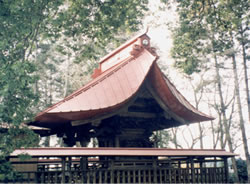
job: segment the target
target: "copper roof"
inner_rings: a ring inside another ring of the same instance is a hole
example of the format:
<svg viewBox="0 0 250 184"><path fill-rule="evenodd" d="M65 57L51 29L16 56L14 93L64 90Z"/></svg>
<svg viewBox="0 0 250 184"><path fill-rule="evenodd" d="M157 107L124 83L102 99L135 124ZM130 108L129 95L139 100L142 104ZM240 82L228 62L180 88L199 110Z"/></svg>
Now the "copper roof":
<svg viewBox="0 0 250 184"><path fill-rule="evenodd" d="M169 80L161 71L157 64L156 63L153 67L152 71L150 73L148 78L153 88L161 99L166 105L170 110L180 117L182 117L188 123L204 121L215 119L214 118L203 113L199 111L188 102Z"/></svg>
<svg viewBox="0 0 250 184"><path fill-rule="evenodd" d="M202 149L173 149L145 148L78 148L80 147L72 148L66 147L60 148L36 148L18 149L13 152L10 156L15 157L21 154L28 154L33 157L45 157L68 156L168 156L181 157L186 156L184 157L191 156L201 156L210 157L218 156L232 157L237 155L224 150Z"/></svg>
<svg viewBox="0 0 250 184"><path fill-rule="evenodd" d="M150 47L149 38L145 33L143 33L124 44L102 59L97 70L96 68L93 74L93 80L61 101L52 106L40 113L35 118L35 122L30 123L33 125L50 128L57 124L70 123L71 121L84 120L119 110L126 103L138 92L143 83L147 82L153 89L159 98L161 103L169 109L173 115L183 123L188 123L201 121L212 120L213 118L200 112L191 105L177 90L174 86L162 73L156 63L157 57L153 48ZM142 44L144 40L147 40L146 44Z"/></svg>

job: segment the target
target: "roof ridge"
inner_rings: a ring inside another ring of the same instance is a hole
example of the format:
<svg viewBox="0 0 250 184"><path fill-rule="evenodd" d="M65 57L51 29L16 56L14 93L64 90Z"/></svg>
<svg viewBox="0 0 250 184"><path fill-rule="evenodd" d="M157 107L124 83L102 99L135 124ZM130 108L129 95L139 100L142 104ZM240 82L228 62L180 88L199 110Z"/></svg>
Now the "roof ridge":
<svg viewBox="0 0 250 184"><path fill-rule="evenodd" d="M100 59L99 63L102 63L114 55L122 50L126 47L134 42L140 37L144 35L148 32L148 29L140 33L135 35L135 36L128 40L117 48L115 49L111 52Z"/></svg>

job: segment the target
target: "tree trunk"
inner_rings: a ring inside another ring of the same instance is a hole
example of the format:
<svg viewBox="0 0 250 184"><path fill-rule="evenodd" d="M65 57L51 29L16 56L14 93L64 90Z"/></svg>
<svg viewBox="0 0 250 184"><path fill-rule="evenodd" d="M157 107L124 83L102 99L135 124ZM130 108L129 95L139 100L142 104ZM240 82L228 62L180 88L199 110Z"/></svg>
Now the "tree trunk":
<svg viewBox="0 0 250 184"><path fill-rule="evenodd" d="M220 133L220 144L222 149L224 149L226 144L226 139L224 142L224 137L225 135L222 118L221 116L222 116L220 112L219 119L219 127L220 131L219 129Z"/></svg>
<svg viewBox="0 0 250 184"><path fill-rule="evenodd" d="M53 101L52 97L53 98L52 96L54 95L52 95L53 91L53 87L52 82L53 78L52 80L52 72L50 69L49 82L49 94L48 99L49 97L48 104L45 104L51 106Z"/></svg>
<svg viewBox="0 0 250 184"><path fill-rule="evenodd" d="M198 97L196 92L197 90L197 88L195 88L191 81L191 78L189 78L189 83L191 84L194 96L195 101L195 105L196 109L199 109L199 104L201 99L202 99L204 88L204 84L203 86L204 82L203 75L201 75L201 78L198 85L200 87L201 85L201 89L199 90L200 94L200 97ZM204 129L201 124L202 123L198 122L199 134L200 148L202 149L204 148L203 139L204 133Z"/></svg>
<svg viewBox="0 0 250 184"><path fill-rule="evenodd" d="M243 64L244 72L244 78L246 90L245 88L246 95L246 99L248 108L248 118L250 123L250 98L249 91L248 78L247 67L246 63L247 61L246 52L245 48L246 44L244 40L243 29L241 25L240 30L241 28L240 32L241 38L242 41L240 42L242 47Z"/></svg>
<svg viewBox="0 0 250 184"><path fill-rule="evenodd" d="M213 149L215 149L217 144L216 143L216 134L213 122L212 120L211 122L212 135L213 141Z"/></svg>
<svg viewBox="0 0 250 184"><path fill-rule="evenodd" d="M225 131L226 137L227 142L229 147L230 152L231 152L235 151L233 150L232 141L229 129L227 122L226 113L226 109L223 97L223 95L221 83L221 79L219 70L219 66L218 61L216 55L214 55L215 64L216 72L217 83L219 92L220 102L221 107L222 119ZM238 171L236 164L236 162L235 157L232 157L232 164L234 172L236 177L236 181L237 183L239 182Z"/></svg>
<svg viewBox="0 0 250 184"><path fill-rule="evenodd" d="M178 128L172 128L171 131L173 135L172 139L171 140L175 147L177 149L181 147L178 143L177 138L177 132Z"/></svg>
<svg viewBox="0 0 250 184"><path fill-rule="evenodd" d="M232 55L232 60L234 76L235 92L236 98L237 100L238 110L240 121L240 129L241 129L243 145L245 153L246 160L247 164L248 178L248 182L250 182L250 159L248 147L247 140L246 132L244 122L242 109L240 97L239 84L238 76L237 72L237 68L235 54Z"/></svg>
<svg viewBox="0 0 250 184"><path fill-rule="evenodd" d="M65 79L65 83L63 96L65 97L68 95L69 87L69 69L70 61L70 57L68 54L67 61L66 66L67 64L66 68Z"/></svg>
<svg viewBox="0 0 250 184"><path fill-rule="evenodd" d="M200 148L203 149L204 148L203 143L203 129L200 122L198 123L199 129L199 136L200 144Z"/></svg>

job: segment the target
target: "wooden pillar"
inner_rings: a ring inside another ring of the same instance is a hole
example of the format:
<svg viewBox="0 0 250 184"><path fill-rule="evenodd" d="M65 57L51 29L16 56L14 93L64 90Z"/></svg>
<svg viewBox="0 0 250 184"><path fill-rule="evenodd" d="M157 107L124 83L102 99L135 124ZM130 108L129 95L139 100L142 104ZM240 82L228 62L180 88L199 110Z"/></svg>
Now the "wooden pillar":
<svg viewBox="0 0 250 184"><path fill-rule="evenodd" d="M45 183L46 182L45 179L45 167L43 167L41 175L41 183Z"/></svg>
<svg viewBox="0 0 250 184"><path fill-rule="evenodd" d="M192 156L191 159L191 183L195 183L195 173L194 164L194 160Z"/></svg>
<svg viewBox="0 0 250 184"><path fill-rule="evenodd" d="M69 173L69 183L71 183L73 179L73 177L71 169L72 162L72 158L70 155L68 158L68 162L67 169Z"/></svg>
<svg viewBox="0 0 250 184"><path fill-rule="evenodd" d="M156 160L153 160L153 167L154 171L153 172L154 176L153 177L153 181L154 183L158 183L157 178L157 164Z"/></svg>
<svg viewBox="0 0 250 184"><path fill-rule="evenodd" d="M198 181L202 183L206 181L203 180L203 162L201 159L199 163L200 167L200 181Z"/></svg>
<svg viewBox="0 0 250 184"><path fill-rule="evenodd" d="M39 179L38 178L38 172L36 172L35 175L35 179L34 183L38 183Z"/></svg>
<svg viewBox="0 0 250 184"><path fill-rule="evenodd" d="M186 163L187 161L186 165L187 169L187 174L186 179L187 177L187 183L191 182L190 181L190 165L188 157Z"/></svg>
<svg viewBox="0 0 250 184"><path fill-rule="evenodd" d="M62 163L62 178L61 183L65 183L65 171L66 161L66 157L61 157Z"/></svg>
<svg viewBox="0 0 250 184"><path fill-rule="evenodd" d="M111 160L111 165L110 170L111 168L110 173L110 182L113 183L114 183L114 162L115 161Z"/></svg>
<svg viewBox="0 0 250 184"><path fill-rule="evenodd" d="M228 166L227 157L223 157L224 163L225 179L224 183L228 183L229 176L228 173Z"/></svg>
<svg viewBox="0 0 250 184"><path fill-rule="evenodd" d="M86 181L87 176L88 162L88 158L86 157L81 157L80 162L80 168L82 175L82 179L81 177L82 183L86 183L87 179Z"/></svg>

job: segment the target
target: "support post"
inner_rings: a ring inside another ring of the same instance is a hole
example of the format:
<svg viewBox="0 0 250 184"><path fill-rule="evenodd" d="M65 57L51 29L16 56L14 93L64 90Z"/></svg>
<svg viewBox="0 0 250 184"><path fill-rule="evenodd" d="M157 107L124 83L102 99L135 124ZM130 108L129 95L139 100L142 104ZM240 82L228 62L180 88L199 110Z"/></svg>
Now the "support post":
<svg viewBox="0 0 250 184"><path fill-rule="evenodd" d="M66 162L66 158L65 157L61 157L62 163L62 178L61 183L65 183L65 170Z"/></svg>
<svg viewBox="0 0 250 184"><path fill-rule="evenodd" d="M155 159L153 161L153 170L154 168L153 174L154 172L153 181L154 183L158 183L157 178L157 163Z"/></svg>
<svg viewBox="0 0 250 184"><path fill-rule="evenodd" d="M228 170L228 166L227 157L223 157L224 163L225 179L225 181L223 182L228 183L228 177L229 179Z"/></svg>
<svg viewBox="0 0 250 184"><path fill-rule="evenodd" d="M206 181L203 180L203 159L201 159L199 163L200 167L200 181L198 181L202 183Z"/></svg>
<svg viewBox="0 0 250 184"><path fill-rule="evenodd" d="M190 180L190 165L189 161L190 161L187 157L187 164L186 162L187 166L186 165L187 169L187 181L189 184Z"/></svg>
<svg viewBox="0 0 250 184"><path fill-rule="evenodd" d="M88 158L86 157L81 157L80 162L80 169L82 174L82 178L80 179L82 179L82 183L86 183L87 179L86 180L87 176L88 162Z"/></svg>
<svg viewBox="0 0 250 184"><path fill-rule="evenodd" d="M70 155L68 158L68 164L67 168L69 169L67 169L69 173L69 183L71 183L73 179L73 177L71 169L72 162L72 158Z"/></svg>
<svg viewBox="0 0 250 184"><path fill-rule="evenodd" d="M114 162L112 159L111 163L111 167L109 168L111 168L110 173L110 182L113 183L114 183Z"/></svg>
<svg viewBox="0 0 250 184"><path fill-rule="evenodd" d="M195 173L194 164L194 160L192 156L191 159L191 183L195 183Z"/></svg>

